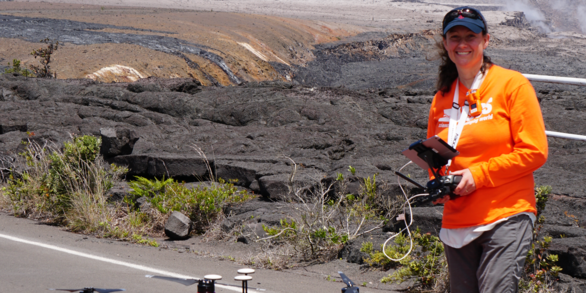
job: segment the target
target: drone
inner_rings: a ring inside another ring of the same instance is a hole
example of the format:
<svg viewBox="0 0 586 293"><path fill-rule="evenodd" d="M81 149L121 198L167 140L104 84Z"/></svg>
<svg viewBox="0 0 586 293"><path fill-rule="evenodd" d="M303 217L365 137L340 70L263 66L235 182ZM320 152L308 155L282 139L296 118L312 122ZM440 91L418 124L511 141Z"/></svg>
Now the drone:
<svg viewBox="0 0 586 293"><path fill-rule="evenodd" d="M108 293L122 291L127 291L124 289L105 289L88 287L87 288L77 289L50 289L48 290L59 291L77 292L82 293L91 293L95 292L100 293Z"/></svg>
<svg viewBox="0 0 586 293"><path fill-rule="evenodd" d="M241 287L243 293L248 293L248 281L252 280L252 277L248 274L253 274L256 270L248 268L244 268L237 271L240 275L236 276L234 279L242 282L242 286L235 285L231 284L219 283L215 281L221 280L222 276L213 274L209 275L205 275L203 279L189 279L172 277L149 275L145 275L145 277L159 279L176 282L182 284L186 286L190 286L196 284L198 289L197 293L215 293L215 284L224 286L237 287ZM265 289L257 288L251 288L252 290L261 291L266 291Z"/></svg>
<svg viewBox="0 0 586 293"><path fill-rule="evenodd" d="M341 291L343 293L359 293L359 287L357 287L355 283L346 276L343 272L339 271L338 272L338 273L341 277L343 281L347 286L347 287L342 288Z"/></svg>
<svg viewBox="0 0 586 293"><path fill-rule="evenodd" d="M179 283L188 286L198 284L198 289L197 293L215 293L215 284L233 287L241 287L237 285L221 283L215 282L222 279L221 275L210 274L212 275L205 275L203 279L189 278L181 278L161 276L151 275L144 275L148 278L160 279ZM248 281L252 280L250 274L254 274L255 270L250 268L244 268L237 271L240 275L234 277L235 281L242 281L242 293L248 293ZM86 287L87 288L75 289L48 289L55 291L61 291L85 293L109 293L121 291L127 291L124 289L104 289L100 288ZM359 293L359 287L341 271L338 272L343 281L347 286L341 289L341 293ZM266 291L266 289L256 288L251 288L252 290L261 291Z"/></svg>

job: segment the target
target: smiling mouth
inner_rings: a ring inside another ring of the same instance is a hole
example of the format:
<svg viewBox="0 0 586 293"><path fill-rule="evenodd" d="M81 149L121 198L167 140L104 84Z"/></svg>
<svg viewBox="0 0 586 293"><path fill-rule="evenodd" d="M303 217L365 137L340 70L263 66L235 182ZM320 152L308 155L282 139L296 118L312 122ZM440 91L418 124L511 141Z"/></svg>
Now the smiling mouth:
<svg viewBox="0 0 586 293"><path fill-rule="evenodd" d="M472 52L456 52L457 55L467 55L471 53Z"/></svg>

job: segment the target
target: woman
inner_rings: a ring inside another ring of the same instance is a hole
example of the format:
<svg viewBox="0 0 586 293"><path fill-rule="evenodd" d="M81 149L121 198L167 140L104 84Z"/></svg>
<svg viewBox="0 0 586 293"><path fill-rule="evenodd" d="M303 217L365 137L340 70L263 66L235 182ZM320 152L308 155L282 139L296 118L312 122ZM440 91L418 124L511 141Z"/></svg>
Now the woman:
<svg viewBox="0 0 586 293"><path fill-rule="evenodd" d="M445 204L440 238L444 243L449 268L451 292L516 292L519 279L523 271L524 261L531 243L533 223L536 215L533 172L545 163L547 158L547 143L542 115L535 92L529 81L517 72L494 65L484 53L490 39L486 22L480 11L469 7L460 7L449 12L443 20L443 61L439 69L438 91L431 106L428 127L428 137L437 135L461 152L444 171L462 176L461 182L453 192L461 197L451 200L447 196L435 202Z"/></svg>

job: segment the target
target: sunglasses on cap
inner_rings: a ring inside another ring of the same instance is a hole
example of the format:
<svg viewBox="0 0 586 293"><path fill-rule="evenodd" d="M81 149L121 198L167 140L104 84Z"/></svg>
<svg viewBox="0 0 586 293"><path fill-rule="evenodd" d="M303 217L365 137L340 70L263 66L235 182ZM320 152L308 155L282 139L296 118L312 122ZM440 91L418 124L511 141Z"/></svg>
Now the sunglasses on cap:
<svg viewBox="0 0 586 293"><path fill-rule="evenodd" d="M446 14L442 23L443 28L447 28L445 27L451 22L458 18L467 18L472 19L481 20L484 26L483 31L487 32L487 26L484 17L477 10L470 8L461 8L463 9L459 9L453 10L451 11Z"/></svg>

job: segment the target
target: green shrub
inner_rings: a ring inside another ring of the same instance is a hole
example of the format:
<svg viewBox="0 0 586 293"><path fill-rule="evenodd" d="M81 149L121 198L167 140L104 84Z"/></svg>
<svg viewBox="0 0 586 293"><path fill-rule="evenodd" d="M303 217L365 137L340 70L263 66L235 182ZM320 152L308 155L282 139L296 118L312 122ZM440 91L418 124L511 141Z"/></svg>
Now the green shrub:
<svg viewBox="0 0 586 293"><path fill-rule="evenodd" d="M55 42L49 38L45 38L39 42L47 44L47 48L41 48L34 50L30 53L36 60L37 56L39 58L40 66L33 65L29 66L32 71L34 76L41 78L56 78L57 74L51 70L50 66L52 54L58 49L59 45L58 41Z"/></svg>
<svg viewBox="0 0 586 293"><path fill-rule="evenodd" d="M40 65L30 65L30 70L20 67L20 60L16 59L13 59L12 68L5 69L5 73L18 73L26 77L53 78L57 77L57 73L51 70L51 66L52 56L59 47L59 41L54 41L48 38L44 39L39 42L47 44L47 48L41 48L34 50L30 53L35 59L39 58ZM7 65L11 66L10 63Z"/></svg>
<svg viewBox="0 0 586 293"><path fill-rule="evenodd" d="M196 232L202 232L214 222L217 218L223 214L223 208L228 204L244 202L253 198L253 195L243 191L239 191L233 184L222 179L217 182L213 182L209 187L201 184L194 188L189 189L182 183L177 182L170 178L161 180L156 179L152 180L141 177L136 177L136 180L130 182L132 197L126 201L133 204L139 197L145 196L154 208L163 214L167 214L173 211L183 212L193 221Z"/></svg>
<svg viewBox="0 0 586 293"><path fill-rule="evenodd" d="M376 175L363 179L360 194L348 194L345 189L349 181L342 173L338 173L335 181L329 184L321 183L315 188L311 189L303 188L294 188L293 198L286 200L290 205L290 209L295 210L289 217L281 220L279 225L272 227L262 226L268 237L258 240L267 242L271 245L291 248L286 250L291 253L285 257L288 261L317 262L327 261L335 258L347 242L382 227L395 211L393 199L383 197L380 192L387 187L382 188L376 184ZM356 173L356 169L350 166L348 170L352 176Z"/></svg>
<svg viewBox="0 0 586 293"><path fill-rule="evenodd" d="M376 267L386 270L397 268L394 272L380 281L383 282L395 282L400 283L410 279L415 281L414 286L411 290L424 290L431 292L449 292L449 277L443 245L438 238L429 234L422 234L417 230L413 235L414 246L412 253L400 262L391 261L380 251L375 251L371 242L363 243L361 251L366 253L370 256L364 261L372 267ZM553 238L539 235L545 219L541 214L546 205L550 193L552 189L548 186L541 186L536 188L535 195L538 212L536 225L533 232L533 242L526 259L525 272L519 283L520 292L554 292L552 286L561 271L560 267L554 264L558 261L558 256L546 253ZM409 249L409 243L406 235L400 234L395 239L395 245L386 247L386 254L392 258L398 259L404 256Z"/></svg>
<svg viewBox="0 0 586 293"><path fill-rule="evenodd" d="M410 290L418 291L421 290L431 290L434 292L447 292L449 284L448 280L447 261L444 254L444 247L438 237L433 236L429 233L423 235L418 229L412 234L413 240L413 248L410 254L399 262L392 261L383 254L382 249L377 251L373 250L372 243L363 243L361 251L366 253L370 256L364 261L372 267L380 267L386 270L393 268L397 268L394 272L388 276L381 279L381 283L401 283L407 280L414 280L414 285ZM400 259L409 251L410 245L409 239L403 234L399 234L394 240L396 245L391 245L387 246L385 251L388 256L394 259Z"/></svg>
<svg viewBox="0 0 586 293"><path fill-rule="evenodd" d="M537 220L533 232L533 240L530 249L526 258L525 271L524 276L520 279L519 286L521 292L555 292L552 287L562 269L556 265L558 260L558 256L554 254L549 254L547 251L553 238L549 236L542 236L540 233L546 218L542 214L548 200L548 196L552 190L550 186L538 186L535 191L537 211Z"/></svg>
<svg viewBox="0 0 586 293"><path fill-rule="evenodd" d="M95 168L95 162L98 155L102 139L91 136L85 135L80 137L74 137L72 142L65 142L64 147L62 152L54 151L47 157L50 161L49 166L49 171L46 181L46 188L53 197L50 197L54 206L54 210L59 213L66 213L71 206L72 197L76 193L81 193L88 192L93 194L98 193L102 193L109 189L113 186L113 182L108 179L108 175L106 170L99 168Z"/></svg>
<svg viewBox="0 0 586 293"><path fill-rule="evenodd" d="M114 183L127 170L113 165L109 166L97 157L101 140L91 136L74 137L72 141L64 143L63 152L56 148L43 147L33 142L29 142L25 151L21 155L26 160L27 170L20 174L13 172L3 190L4 196L8 198L15 215L24 216L53 218L57 220L64 220L66 215L74 206L79 207L79 202L73 203L76 201L96 203Z"/></svg>
<svg viewBox="0 0 586 293"><path fill-rule="evenodd" d="M365 178L362 187L362 194L366 197L368 202L372 204L376 201L375 200L377 193L376 174L372 175L372 179L369 177Z"/></svg>
<svg viewBox="0 0 586 293"><path fill-rule="evenodd" d="M105 194L128 170L114 165L107 166L99 155L101 139L90 136L81 136L64 143L62 150L54 147L43 147L33 142L29 142L22 156L28 167L24 173L13 172L1 191L0 202L1 206L10 206L15 215L36 218L44 218L66 226L72 231L92 234L102 237L112 237L153 246L157 246L156 241L148 239L148 236L162 235L167 214L176 210L185 213L192 219L198 232L202 232L224 214L223 210L228 204L242 202L254 197L248 193L239 191L232 183L220 179L208 186L200 185L194 188L188 188L172 179L152 180L140 177L130 183L132 189L131 196L125 199L126 203L107 203ZM145 196L154 208L146 210L135 209L134 204L138 198Z"/></svg>
<svg viewBox="0 0 586 293"><path fill-rule="evenodd" d="M393 261L386 257L382 251L382 244L380 250L375 250L371 241L363 243L360 251L368 254L370 256L368 258L364 259L365 263L373 267L378 267L386 270L399 267L401 263ZM410 245L409 240L405 235L401 233L394 238L394 243L397 245L388 245L386 248L385 253L390 257L394 259L399 259L405 255L409 250Z"/></svg>
<svg viewBox="0 0 586 293"><path fill-rule="evenodd" d="M20 67L20 65L21 61L17 59L13 59L12 64L8 63L8 66L12 66L9 68L5 69L4 73L17 73L22 75L26 77L34 77L34 74L33 76L32 72L25 68Z"/></svg>
<svg viewBox="0 0 586 293"><path fill-rule="evenodd" d="M302 261L325 260L331 259L347 242L349 238L348 234L337 230L335 226L331 225L326 227L318 227L303 219L300 225L295 219L281 219L279 227L268 227L263 224L263 229L270 238L274 238L294 246L299 253Z"/></svg>
<svg viewBox="0 0 586 293"><path fill-rule="evenodd" d="M65 142L62 151L55 147L42 147L34 142L28 142L25 152L21 154L28 167L24 173L13 172L2 189L0 204L11 207L14 215L35 218L43 218L68 227L71 231L92 234L102 237L113 237L156 246L156 241L145 238L146 236L162 232L160 215L131 210L125 205L107 203L105 194L128 170L114 165L107 165L99 155L100 139L92 136L74 137L72 141Z"/></svg>

